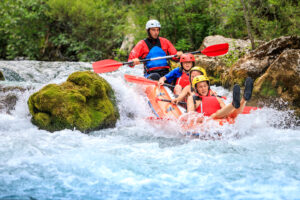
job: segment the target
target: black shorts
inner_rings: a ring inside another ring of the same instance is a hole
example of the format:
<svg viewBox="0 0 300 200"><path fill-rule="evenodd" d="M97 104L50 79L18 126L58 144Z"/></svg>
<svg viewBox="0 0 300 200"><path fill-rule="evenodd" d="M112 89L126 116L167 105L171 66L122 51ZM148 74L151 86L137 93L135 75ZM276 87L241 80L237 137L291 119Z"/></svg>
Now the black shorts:
<svg viewBox="0 0 300 200"><path fill-rule="evenodd" d="M162 70L157 70L149 71L148 74L145 70L145 74L149 76L146 77L149 79L155 80L158 80L162 77L166 75L168 72L169 74L169 69L160 69Z"/></svg>

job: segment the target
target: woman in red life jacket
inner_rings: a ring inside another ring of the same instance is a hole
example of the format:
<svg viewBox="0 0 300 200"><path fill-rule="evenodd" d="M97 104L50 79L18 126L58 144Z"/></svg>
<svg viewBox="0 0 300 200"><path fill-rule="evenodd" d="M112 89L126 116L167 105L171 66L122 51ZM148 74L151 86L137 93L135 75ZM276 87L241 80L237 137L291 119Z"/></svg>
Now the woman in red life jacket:
<svg viewBox="0 0 300 200"><path fill-rule="evenodd" d="M189 72L191 69L195 64L195 58L192 54L188 53L189 54L184 54L180 57L180 61L181 67L176 68L171 71L167 74L161 78L159 80L158 85L163 85L166 80L169 83L171 83L176 80L176 85L174 89L174 93L175 95L179 95L184 87L185 87L190 84L189 81Z"/></svg>
<svg viewBox="0 0 300 200"><path fill-rule="evenodd" d="M246 104L246 102L250 100L252 94L253 86L253 81L249 76L246 80L244 94L242 99L240 99L240 85L234 85L233 90L233 100L231 104L226 105L219 97L211 96L210 92L210 88L209 79L202 75L194 78L192 82L192 85L195 91L195 95L189 97L187 102L187 106L188 112L197 111L198 113L202 113L206 116L210 116L211 118L216 119L222 118L230 116L231 117L235 117L242 112Z"/></svg>
<svg viewBox="0 0 300 200"><path fill-rule="evenodd" d="M141 63L139 59L148 59L170 55L177 55L178 58L182 55L181 51L177 52L177 51L170 41L165 38L159 36L161 26L158 20L149 20L146 24L146 29L149 37L145 39L138 42L138 44L134 47L130 53L128 61L133 61L133 65L137 65ZM169 72L169 67L166 59L162 59L156 60L146 62L144 70L144 76L149 79L157 80ZM176 57L174 60L178 60Z"/></svg>

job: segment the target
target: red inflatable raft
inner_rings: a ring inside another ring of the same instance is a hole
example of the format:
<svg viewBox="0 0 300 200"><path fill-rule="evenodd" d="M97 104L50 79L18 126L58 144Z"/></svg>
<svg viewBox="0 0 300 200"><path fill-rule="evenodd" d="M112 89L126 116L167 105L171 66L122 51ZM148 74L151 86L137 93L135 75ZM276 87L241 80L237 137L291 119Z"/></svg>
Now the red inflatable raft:
<svg viewBox="0 0 300 200"><path fill-rule="evenodd" d="M169 92L170 90L165 88L164 86L154 86L150 85L152 86L147 86L146 90L146 94L148 98L148 103L156 117L151 117L148 119L155 120L172 120L179 119L185 111L186 110L177 105L172 104L170 101L172 99L170 94ZM218 124L223 125L224 123L228 123L231 124L235 122L235 118L229 117L228 117L224 119L215 119L220 123ZM259 109L256 107L252 107L246 106L241 114L248 114L253 110Z"/></svg>

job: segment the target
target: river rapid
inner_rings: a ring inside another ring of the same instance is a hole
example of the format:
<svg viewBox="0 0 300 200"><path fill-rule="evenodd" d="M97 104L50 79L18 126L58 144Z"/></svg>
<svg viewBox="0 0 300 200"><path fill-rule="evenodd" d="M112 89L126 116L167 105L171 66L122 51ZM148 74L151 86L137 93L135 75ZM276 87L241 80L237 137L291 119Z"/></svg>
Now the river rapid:
<svg viewBox="0 0 300 200"><path fill-rule="evenodd" d="M174 199L300 199L300 129L290 111L279 111L269 107L265 107L248 115L238 116L236 123L232 125L218 127L218 131L222 133L222 138L201 139L184 136L178 128L178 124L171 122L164 122L164 126L158 126L144 119L153 115L143 94L143 88L137 85L126 83L123 77L124 73L142 76L142 65L133 69L125 66L121 67L118 71L101 75L111 84L116 93L120 115L120 119L115 128L95 131L88 134L84 134L76 130L63 130L52 133L39 129L30 122L31 117L27 105L28 97L49 83L63 83L70 74L76 71L92 70L91 63L64 62L11 61L0 61L0 70L4 73L6 80L0 83L0 87L22 87L24 91L16 90L10 91L19 98L14 108L7 113L5 109L0 111L0 199L130 199L134 200L147 199ZM221 87L212 87L217 93L228 97L227 103L232 99L229 91ZM8 92L1 91L0 96L6 96Z"/></svg>

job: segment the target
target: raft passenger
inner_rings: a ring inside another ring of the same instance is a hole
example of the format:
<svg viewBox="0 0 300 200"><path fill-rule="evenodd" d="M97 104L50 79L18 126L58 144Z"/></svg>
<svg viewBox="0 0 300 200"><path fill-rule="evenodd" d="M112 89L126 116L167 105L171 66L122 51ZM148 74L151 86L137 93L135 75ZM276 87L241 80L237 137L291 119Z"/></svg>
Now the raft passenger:
<svg viewBox="0 0 300 200"><path fill-rule="evenodd" d="M252 78L248 77L245 82L245 88L244 93L242 99L240 99L240 86L236 84L233 88L233 100L231 104L225 105L221 98L213 96L211 96L210 91L210 84L209 79L205 76L202 75L195 77L193 81L192 80L192 85L195 91L195 95L189 96L187 102L187 109L189 113L195 111L199 113L203 113L205 116L209 116L214 119L218 119L226 117L235 117L242 112L245 106L247 101L251 99L253 87L253 82Z"/></svg>
<svg viewBox="0 0 300 200"><path fill-rule="evenodd" d="M186 86L179 95L179 96L171 100L173 104L177 104L179 102L183 101L189 96L193 94L192 82L195 77L201 75L207 76L206 70L203 68L199 66L195 66L190 70L189 77L189 81L188 79L189 85ZM216 92L210 90L211 95L217 96Z"/></svg>
<svg viewBox="0 0 300 200"><path fill-rule="evenodd" d="M166 82L171 83L176 80L176 84L174 89L174 93L175 95L179 95L186 86L190 84L189 79L189 73L192 67L194 67L195 63L195 56L189 53L187 54L183 54L180 58L180 67L174 69L164 76L159 79L158 85L162 85Z"/></svg>

